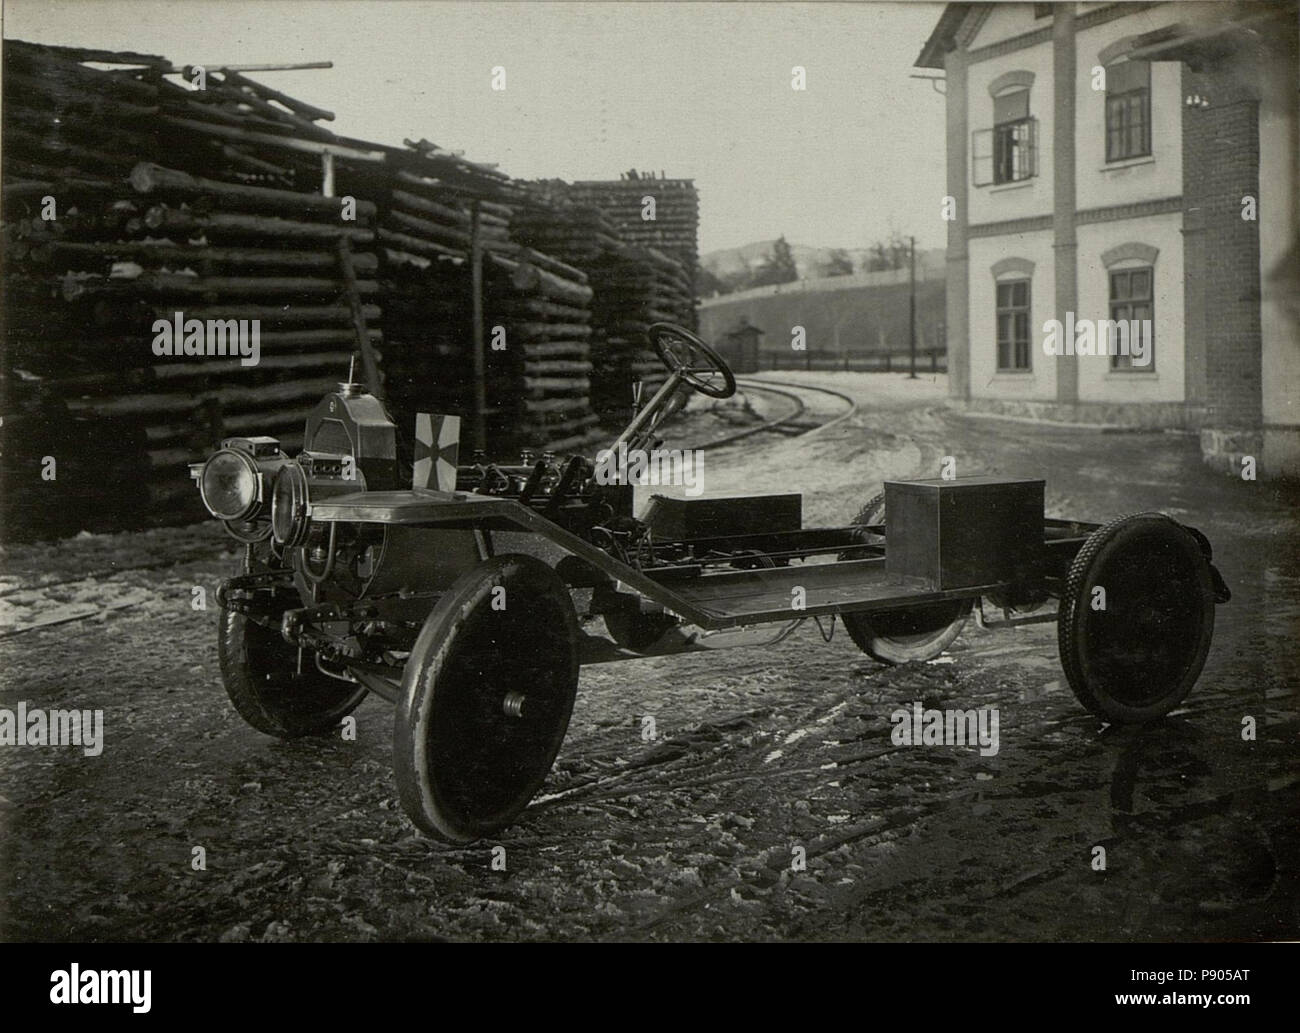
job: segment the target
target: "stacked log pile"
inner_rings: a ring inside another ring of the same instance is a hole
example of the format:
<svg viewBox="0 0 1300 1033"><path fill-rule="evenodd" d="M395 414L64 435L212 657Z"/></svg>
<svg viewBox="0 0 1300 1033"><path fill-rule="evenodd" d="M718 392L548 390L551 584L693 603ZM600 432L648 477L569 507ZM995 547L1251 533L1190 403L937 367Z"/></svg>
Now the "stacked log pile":
<svg viewBox="0 0 1300 1033"><path fill-rule="evenodd" d="M6 531L16 524L38 527L51 521L61 530L60 518L94 498L96 484L113 480L143 480L148 466L142 429L125 420L100 424L71 418L62 399L61 380L74 390L78 381L103 376L113 365L113 344L87 339L85 326L94 306L60 303L58 275L43 275L29 260L34 250L62 237L91 246L94 240L115 236L138 213L126 176L136 158L119 150L120 140L146 158L161 153L156 131L159 107L157 86L131 78L111 78L36 47L4 42L3 151L4 336L0 391L3 509ZM103 514L110 527L117 515Z"/></svg>
<svg viewBox="0 0 1300 1033"><path fill-rule="evenodd" d="M600 336L594 349L593 404L609 427L625 422L630 413L631 384L640 381L645 391L655 391L666 376L665 366L649 344L648 329L652 323L667 321L690 327L693 323L694 304L689 278L678 262L655 249L625 246L607 255L592 278L596 296L592 318Z"/></svg>
<svg viewBox="0 0 1300 1033"><path fill-rule="evenodd" d="M596 418L590 406L590 291L581 272L540 253L514 248L484 256L483 280L486 435L489 454L497 459L519 448L567 450L590 444ZM470 262L449 258L420 262L386 253L381 284L385 301L385 387L390 410L400 427L409 425L415 412L430 411L466 415L474 410L474 385ZM467 448L475 444L468 419L462 425L462 440Z"/></svg>
<svg viewBox="0 0 1300 1033"><path fill-rule="evenodd" d="M490 439L506 448L544 448L556 451L580 451L605 436L594 429L599 417L592 411L591 306L593 293L585 273L545 253L524 247L493 255L487 266L485 307L488 336L487 358L491 379L488 397L491 416L488 424Z"/></svg>
<svg viewBox="0 0 1300 1033"><path fill-rule="evenodd" d="M297 141L334 138L308 118L329 115L320 109L275 107L242 75L207 73L206 89L190 91L164 78L171 66L159 57L39 47L6 40L4 94L5 353L3 391L7 525L38 525L65 515L93 531L197 514L185 464L200 457L225 435L266 433L296 445L306 409L344 375L357 344L357 316L366 322L371 341L380 340L373 224L376 206L362 199L345 222L340 200L294 189L295 184L320 188L319 156L271 147L259 158L251 141L192 129L192 124ZM235 320L259 321L260 360L254 367L233 356L161 355L155 320L174 322L218 320L231 338ZM54 482L33 481L32 456L52 455L62 465ZM111 72L90 68L85 60L125 65ZM345 271L339 245L346 242L350 269ZM311 162L318 168L314 185L305 173Z"/></svg>
<svg viewBox="0 0 1300 1033"><path fill-rule="evenodd" d="M422 265L412 259L431 261L450 259L463 261L469 257L474 219L477 218L480 245L489 251L509 249L510 206L500 201L509 199L514 189L508 177L491 166L469 162L421 140L417 145L407 141L409 152L391 155L382 181L361 184L380 206L378 236L383 252L399 263Z"/></svg>
<svg viewBox="0 0 1300 1033"><path fill-rule="evenodd" d="M634 382L641 381L644 390L654 390L662 381L666 370L648 343L647 329L653 322L666 321L692 326L694 318L694 297L690 276L678 261L655 249L627 245L620 237L620 231L598 206L563 203L564 187L545 183L535 192L533 205L517 212L512 230L516 240L551 253L585 272L593 292L591 348L591 403L602 424L610 428L625 422L630 415Z"/></svg>
<svg viewBox="0 0 1300 1033"><path fill-rule="evenodd" d="M119 394L107 403L92 398L79 403L93 413L139 411L146 416L151 469L170 472L161 506L194 493L184 477L185 464L202 454L219 437L240 434L271 434L288 448L300 446L304 412L343 377L359 341L352 299L358 301L369 341L378 349L381 339L376 256L372 253L374 204L358 199L354 219L341 221L339 199L275 189L222 183L155 166L138 165L130 176L134 190L153 201L130 239L101 246L85 263L113 261L142 270L118 281L98 268L91 274L65 274L63 296L89 291L135 313L143 300L150 327L158 319L241 320L258 321L260 358L254 367L232 359L160 359L140 348L140 355L151 362L134 396ZM195 403L216 409L216 428L194 418ZM80 258L54 246L55 264L66 265ZM123 324L118 331L138 335L144 324Z"/></svg>
<svg viewBox="0 0 1300 1033"><path fill-rule="evenodd" d="M469 344L472 336L471 310L467 302L471 292L470 266L464 260L400 258L391 250L384 250L380 277L387 337L383 350L386 402L398 429L403 451L409 447L409 431L415 412L468 413L472 404L471 355Z"/></svg>
<svg viewBox="0 0 1300 1033"><path fill-rule="evenodd" d="M633 170L617 181L577 181L569 189L569 197L575 204L592 205L602 210L625 243L658 250L677 260L687 272L693 298L698 257L699 197L694 181L686 179L659 178ZM653 199L653 218L648 218L647 198ZM693 329L696 324L693 308L690 319L683 323Z"/></svg>
<svg viewBox="0 0 1300 1033"><path fill-rule="evenodd" d="M393 148L337 135L324 125L334 114L275 90L234 69L178 67L158 56L4 42L4 256L0 447L5 485L1 535L113 529L201 516L186 468L224 436L271 433L295 451L308 410L346 371L363 338L364 378L382 392L406 444L415 411L473 414L480 390L475 368L475 326L482 328L486 444L494 459L510 448L583 450L605 435L596 424L626 420L634 379L655 387L663 373L643 334L655 319L694 323L691 270L654 247L614 204L573 204L567 184L552 184L554 197L422 140ZM183 321L259 321L259 364L245 366L236 355L157 354L159 320ZM57 481L40 478L46 456L58 461ZM677 228L681 204L660 206Z"/></svg>
<svg viewBox="0 0 1300 1033"><path fill-rule="evenodd" d="M473 239L480 247L486 446L493 457L518 446L566 448L589 413L585 378L573 363L585 359L589 295L580 273L539 254L526 251L511 240L512 202L520 193L511 180L491 166L474 163L425 142L407 142L407 150L390 154L383 179L356 183L378 202L377 235L386 336L384 363L388 406L400 429L410 425L417 411L436 411L464 416L461 439L467 450L477 444L470 414L475 406ZM585 353L577 357L562 351L577 344Z"/></svg>

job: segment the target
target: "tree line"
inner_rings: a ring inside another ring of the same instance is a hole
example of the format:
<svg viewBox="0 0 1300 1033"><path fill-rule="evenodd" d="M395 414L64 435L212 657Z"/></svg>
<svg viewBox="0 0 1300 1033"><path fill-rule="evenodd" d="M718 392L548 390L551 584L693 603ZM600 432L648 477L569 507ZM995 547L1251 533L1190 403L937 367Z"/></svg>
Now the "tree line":
<svg viewBox="0 0 1300 1033"><path fill-rule="evenodd" d="M792 282L801 278L791 246L782 234L771 246L759 262L740 270L719 276L702 267L698 270L697 289L701 297L738 292L753 288ZM844 248L831 249L827 256L806 272L809 279L844 276L859 272L885 271L906 268L910 259L911 247L910 239L897 231L892 231L886 240L876 242L869 247L865 258L856 268L851 254Z"/></svg>

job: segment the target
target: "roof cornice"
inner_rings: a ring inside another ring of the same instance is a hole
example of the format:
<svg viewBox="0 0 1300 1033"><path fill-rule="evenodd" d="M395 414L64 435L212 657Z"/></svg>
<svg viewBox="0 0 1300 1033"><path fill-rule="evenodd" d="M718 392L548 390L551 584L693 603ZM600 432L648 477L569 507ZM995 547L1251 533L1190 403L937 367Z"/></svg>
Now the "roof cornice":
<svg viewBox="0 0 1300 1033"><path fill-rule="evenodd" d="M992 4L983 3L950 3L945 6L935 27L926 41L913 67L944 69L944 55L951 50L968 45L972 36L967 33L966 26L974 11L980 11L979 20L981 24Z"/></svg>

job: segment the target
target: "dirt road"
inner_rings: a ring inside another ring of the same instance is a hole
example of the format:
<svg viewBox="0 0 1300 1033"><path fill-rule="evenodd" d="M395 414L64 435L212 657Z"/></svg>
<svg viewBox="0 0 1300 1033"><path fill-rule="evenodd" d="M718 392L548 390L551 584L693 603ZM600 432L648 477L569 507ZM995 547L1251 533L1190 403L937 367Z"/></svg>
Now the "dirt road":
<svg viewBox="0 0 1300 1033"><path fill-rule="evenodd" d="M810 627L774 648L586 667L572 724L555 770L534 806L499 842L446 851L419 837L398 806L390 765L392 709L374 699L358 710L357 737L275 742L244 725L227 703L217 675L213 589L235 560L216 525L8 548L0 588L0 634L39 619L117 606L100 617L0 636L0 706L103 708L105 749L0 747L0 937L11 940L680 939L1105 939L1294 938L1300 935L1300 765L1297 761L1297 626L1300 621L1300 549L1294 492L1219 476L1201 465L1193 437L1155 433L1109 434L960 416L942 406L942 379L803 375L856 395L861 409L850 421L804 439L748 441L707 455L708 492L805 491L805 522L844 522L886 477L933 476L948 455L959 472L1046 476L1049 514L1099 520L1158 507L1205 531L1235 598L1219 610L1214 650L1184 710L1144 730L1105 729L1073 700L1057 664L1054 625L984 632L971 623L947 654L928 664L882 668L838 634L826 645ZM1000 749L894 746L889 714L920 700L926 707L999 708ZM207 588L208 610L192 609L193 587ZM1243 740L1243 717L1254 717L1258 738ZM493 870L493 845L505 847L505 870ZM641 737L648 715L658 736Z"/></svg>

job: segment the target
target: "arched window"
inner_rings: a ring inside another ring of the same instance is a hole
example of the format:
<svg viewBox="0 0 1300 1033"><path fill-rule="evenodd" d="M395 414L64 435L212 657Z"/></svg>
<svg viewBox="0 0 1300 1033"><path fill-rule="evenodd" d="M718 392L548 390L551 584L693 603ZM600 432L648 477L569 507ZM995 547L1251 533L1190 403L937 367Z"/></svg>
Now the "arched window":
<svg viewBox="0 0 1300 1033"><path fill-rule="evenodd" d="M972 141L973 174L975 186L1009 183L1027 179L1037 174L1036 121L1030 114L1030 92L1035 76L1029 70L1014 70L999 75L989 83L988 89L993 101L993 126L989 129L975 130Z"/></svg>
<svg viewBox="0 0 1300 1033"><path fill-rule="evenodd" d="M1098 61L1105 69L1106 102L1105 115L1106 141L1106 161L1111 162L1151 155L1151 68L1149 62L1130 60L1126 56L1133 47L1136 37L1125 37L1111 43L1099 52Z"/></svg>
<svg viewBox="0 0 1300 1033"><path fill-rule="evenodd" d="M1154 246L1130 241L1103 252L1101 259L1107 270L1109 289L1109 317L1111 321L1108 340L1111 353L1111 369L1117 372L1154 373L1154 268L1159 251Z"/></svg>
<svg viewBox="0 0 1300 1033"><path fill-rule="evenodd" d="M1023 258L1004 258L993 265L991 269L995 283L995 308L997 367L998 372L1028 372L1032 369L1031 326L1031 287L1034 263Z"/></svg>

